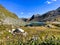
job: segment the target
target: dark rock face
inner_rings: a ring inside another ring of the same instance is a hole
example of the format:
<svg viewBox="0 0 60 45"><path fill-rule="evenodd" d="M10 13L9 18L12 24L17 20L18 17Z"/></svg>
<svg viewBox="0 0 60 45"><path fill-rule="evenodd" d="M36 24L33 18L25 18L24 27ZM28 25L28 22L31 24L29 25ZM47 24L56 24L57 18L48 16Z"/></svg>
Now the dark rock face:
<svg viewBox="0 0 60 45"><path fill-rule="evenodd" d="M41 17L40 19L41 16L38 14L34 15L27 21L40 21Z"/></svg>
<svg viewBox="0 0 60 45"><path fill-rule="evenodd" d="M56 9L59 13L60 11L60 7Z"/></svg>
<svg viewBox="0 0 60 45"><path fill-rule="evenodd" d="M30 21L35 18L34 15L28 20Z"/></svg>

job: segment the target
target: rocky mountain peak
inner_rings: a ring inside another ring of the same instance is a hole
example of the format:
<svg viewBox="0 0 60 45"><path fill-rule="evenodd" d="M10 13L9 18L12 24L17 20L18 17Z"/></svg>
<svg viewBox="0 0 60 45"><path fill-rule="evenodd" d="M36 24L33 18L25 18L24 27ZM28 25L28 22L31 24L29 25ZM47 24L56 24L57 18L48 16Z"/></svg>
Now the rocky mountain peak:
<svg viewBox="0 0 60 45"><path fill-rule="evenodd" d="M34 17L39 17L40 15L41 14L38 14L34 15Z"/></svg>
<svg viewBox="0 0 60 45"><path fill-rule="evenodd" d="M60 12L60 8L59 6L56 10Z"/></svg>

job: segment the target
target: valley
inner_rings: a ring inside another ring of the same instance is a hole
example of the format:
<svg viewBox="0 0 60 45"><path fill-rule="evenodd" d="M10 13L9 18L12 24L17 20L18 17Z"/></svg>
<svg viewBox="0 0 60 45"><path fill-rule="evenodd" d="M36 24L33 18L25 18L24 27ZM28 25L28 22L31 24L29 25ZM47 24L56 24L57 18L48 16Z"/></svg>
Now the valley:
<svg viewBox="0 0 60 45"><path fill-rule="evenodd" d="M15 14L11 12L6 9L1 5L0 6L0 45L60 45L60 7L55 10L49 11L46 13L42 15L38 14L32 15L32 17L30 18L20 18Z"/></svg>

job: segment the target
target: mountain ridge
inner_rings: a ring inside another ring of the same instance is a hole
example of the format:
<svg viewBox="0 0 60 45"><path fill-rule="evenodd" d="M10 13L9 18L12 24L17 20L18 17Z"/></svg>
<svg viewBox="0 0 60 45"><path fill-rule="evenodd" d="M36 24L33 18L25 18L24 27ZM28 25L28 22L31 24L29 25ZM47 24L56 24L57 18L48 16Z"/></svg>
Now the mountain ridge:
<svg viewBox="0 0 60 45"><path fill-rule="evenodd" d="M38 14L33 15L30 19L27 20L30 21L35 21L39 22L44 21L42 22L51 21L59 21L60 22L59 18L60 20L60 7L59 7L55 10L49 11L43 14L42 15ZM39 15L40 16L35 16L35 15Z"/></svg>

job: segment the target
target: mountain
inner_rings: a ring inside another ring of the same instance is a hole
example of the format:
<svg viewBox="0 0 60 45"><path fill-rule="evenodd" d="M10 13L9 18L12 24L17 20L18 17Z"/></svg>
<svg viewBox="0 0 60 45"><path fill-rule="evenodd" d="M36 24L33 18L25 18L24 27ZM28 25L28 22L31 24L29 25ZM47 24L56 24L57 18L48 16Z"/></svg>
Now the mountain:
<svg viewBox="0 0 60 45"><path fill-rule="evenodd" d="M46 21L59 21L60 23L60 7L55 10L49 11L46 13L42 15L38 14L34 15L29 19L27 20L30 21L36 21L40 22L41 21L45 22Z"/></svg>
<svg viewBox="0 0 60 45"><path fill-rule="evenodd" d="M13 13L10 12L1 5L0 6L0 16L2 16L3 15L3 17L9 17L13 18L18 19L17 15ZM1 14L2 14L2 15L1 15Z"/></svg>
<svg viewBox="0 0 60 45"><path fill-rule="evenodd" d="M37 15L34 15L29 19L26 21L40 21L41 18L39 17L41 17L40 14L35 14Z"/></svg>
<svg viewBox="0 0 60 45"><path fill-rule="evenodd" d="M55 10L50 11L42 15L43 19L43 20L40 21L59 21L60 22L59 18L60 20L60 7Z"/></svg>
<svg viewBox="0 0 60 45"><path fill-rule="evenodd" d="M60 7L56 9L59 13L60 11Z"/></svg>
<svg viewBox="0 0 60 45"><path fill-rule="evenodd" d="M20 25L20 26L24 24L24 21L19 18L18 17L17 15L11 12L6 9L1 5L0 6L0 23L2 24L13 25L17 26L15 25Z"/></svg>

